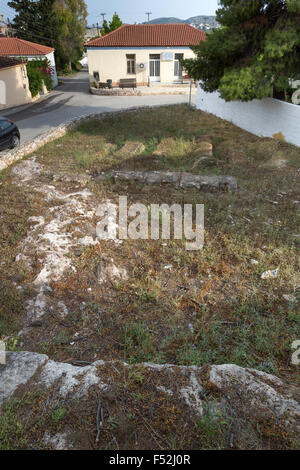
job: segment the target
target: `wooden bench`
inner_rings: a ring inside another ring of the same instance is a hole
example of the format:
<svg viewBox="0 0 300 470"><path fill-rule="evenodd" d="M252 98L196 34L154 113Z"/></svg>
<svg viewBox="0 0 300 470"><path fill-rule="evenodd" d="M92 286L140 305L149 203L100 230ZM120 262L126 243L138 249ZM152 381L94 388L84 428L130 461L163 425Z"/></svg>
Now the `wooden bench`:
<svg viewBox="0 0 300 470"><path fill-rule="evenodd" d="M120 79L119 86L119 87L123 89L124 88L137 88L136 80L135 78L131 78L129 79Z"/></svg>

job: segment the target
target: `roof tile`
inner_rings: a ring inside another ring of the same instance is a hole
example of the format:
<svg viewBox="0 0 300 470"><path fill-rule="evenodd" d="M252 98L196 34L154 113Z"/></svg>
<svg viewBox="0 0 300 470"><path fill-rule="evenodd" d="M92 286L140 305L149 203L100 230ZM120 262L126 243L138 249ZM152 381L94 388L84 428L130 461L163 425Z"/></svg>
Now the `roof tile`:
<svg viewBox="0 0 300 470"><path fill-rule="evenodd" d="M47 54L54 51L54 48L38 44L32 42L17 38L8 38L0 37L0 55L4 56L6 55L10 56L12 55L21 56L25 55L26 56L35 56L35 55L39 56Z"/></svg>

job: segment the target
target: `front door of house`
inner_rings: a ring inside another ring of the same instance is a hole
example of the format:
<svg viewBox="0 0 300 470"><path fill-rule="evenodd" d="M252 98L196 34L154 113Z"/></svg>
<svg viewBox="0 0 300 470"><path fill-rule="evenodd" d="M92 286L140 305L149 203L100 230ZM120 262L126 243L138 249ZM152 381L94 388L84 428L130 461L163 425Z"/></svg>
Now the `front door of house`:
<svg viewBox="0 0 300 470"><path fill-rule="evenodd" d="M184 54L175 54L174 69L174 81L181 81L182 79L182 67L180 61L184 56Z"/></svg>
<svg viewBox="0 0 300 470"><path fill-rule="evenodd" d="M150 54L150 69L149 74L151 83L152 82L159 82L160 80L160 54Z"/></svg>

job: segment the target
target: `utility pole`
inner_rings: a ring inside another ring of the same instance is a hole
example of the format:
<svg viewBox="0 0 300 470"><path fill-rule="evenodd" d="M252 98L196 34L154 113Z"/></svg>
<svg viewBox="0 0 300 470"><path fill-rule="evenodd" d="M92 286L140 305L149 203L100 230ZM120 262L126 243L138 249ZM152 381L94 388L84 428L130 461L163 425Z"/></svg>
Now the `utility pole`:
<svg viewBox="0 0 300 470"><path fill-rule="evenodd" d="M145 14L147 15L148 19L148 25L150 21L150 14L151 16L152 12L146 12Z"/></svg>
<svg viewBox="0 0 300 470"><path fill-rule="evenodd" d="M106 14L107 13L101 13L101 15L103 18L103 22L104 22Z"/></svg>

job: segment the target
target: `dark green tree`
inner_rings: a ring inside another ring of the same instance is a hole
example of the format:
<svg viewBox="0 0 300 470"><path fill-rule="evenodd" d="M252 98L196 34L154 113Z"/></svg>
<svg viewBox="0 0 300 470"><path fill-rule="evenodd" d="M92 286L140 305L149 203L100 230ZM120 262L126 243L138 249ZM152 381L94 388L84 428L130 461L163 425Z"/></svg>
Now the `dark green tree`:
<svg viewBox="0 0 300 470"><path fill-rule="evenodd" d="M121 26L122 26L123 23L117 13L115 12L113 15L111 22L109 23L109 27L111 32L115 30Z"/></svg>
<svg viewBox="0 0 300 470"><path fill-rule="evenodd" d="M103 36L109 33L110 31L110 30L107 20L104 19L101 30L101 35L103 35Z"/></svg>
<svg viewBox="0 0 300 470"><path fill-rule="evenodd" d="M13 0L7 3L8 5L15 10L16 14L10 26L16 31L16 36L22 39L53 47L57 44L58 32L58 21L54 9L55 0L41 0L37 1L27 0Z"/></svg>
<svg viewBox="0 0 300 470"><path fill-rule="evenodd" d="M121 26L122 26L123 23L117 13L115 12L113 16L111 22L110 20L109 25L107 21L108 20L104 20L101 31L102 36L103 36L113 31Z"/></svg>
<svg viewBox="0 0 300 470"><path fill-rule="evenodd" d="M194 78L201 81L201 85L204 90L210 92L218 90L222 98L228 101L236 100L249 101L256 98L260 99L267 96L271 96L274 89L283 92L289 89L291 79L300 79L300 0L222 0L220 8L217 12L217 20L222 27L214 30L199 46L192 47L197 57L193 59L184 60L183 65L188 74Z"/></svg>
<svg viewBox="0 0 300 470"><path fill-rule="evenodd" d="M53 47L55 48L55 55L58 68L71 67L72 62L74 65L82 56L84 45L84 36L87 14L86 5L84 0L40 0L36 1L28 0L12 0L7 4L17 12L14 18L11 26L16 32L16 36L23 39Z"/></svg>

